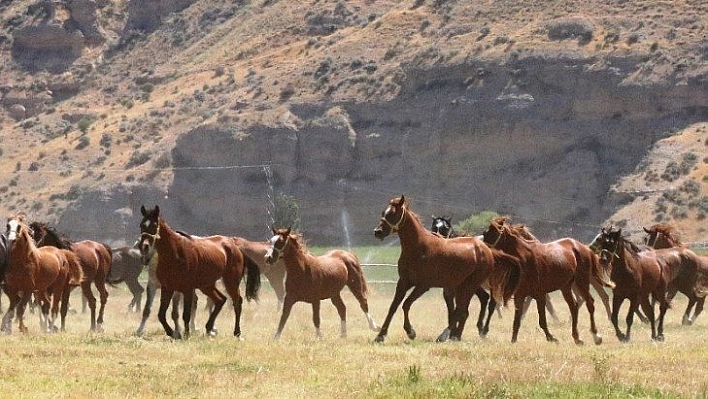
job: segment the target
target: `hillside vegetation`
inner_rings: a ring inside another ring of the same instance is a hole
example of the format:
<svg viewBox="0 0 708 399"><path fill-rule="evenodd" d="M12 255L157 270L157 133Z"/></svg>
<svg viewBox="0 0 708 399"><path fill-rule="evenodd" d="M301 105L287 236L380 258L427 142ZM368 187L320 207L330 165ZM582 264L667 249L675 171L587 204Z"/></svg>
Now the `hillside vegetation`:
<svg viewBox="0 0 708 399"><path fill-rule="evenodd" d="M705 241L704 217L708 211L708 87L708 4L700 1L513 1L395 0L312 1L128 0L27 1L0 1L0 120L0 208L57 224L72 236L126 242L136 235L136 213L142 203L160 203L172 223L197 234L230 233L261 238L268 220L269 194L285 193L299 200L303 231L319 242L336 242L345 234L355 241L366 242L383 206L393 195L409 194L419 214L453 214L457 220L486 209L513 215L516 221L529 223L544 239L562 235L591 236L600 224L612 221L634 232L657 221L678 224L683 241Z"/></svg>

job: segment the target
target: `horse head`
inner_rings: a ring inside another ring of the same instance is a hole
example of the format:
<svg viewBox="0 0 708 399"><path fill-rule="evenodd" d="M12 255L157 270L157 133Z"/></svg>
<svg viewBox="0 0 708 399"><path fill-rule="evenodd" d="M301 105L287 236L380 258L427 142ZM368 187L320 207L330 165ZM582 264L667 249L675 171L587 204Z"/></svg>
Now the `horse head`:
<svg viewBox="0 0 708 399"><path fill-rule="evenodd" d="M291 231L291 228L283 229L277 229L273 228L272 230L274 235L270 240L270 246L268 250L265 255L265 259L266 263L270 264L274 264L280 259L283 252L288 244Z"/></svg>
<svg viewBox="0 0 708 399"><path fill-rule="evenodd" d="M431 232L436 233L446 238L451 238L454 234L453 228L451 222L451 217L449 218L441 217L437 217L432 215L433 220L431 228Z"/></svg>
<svg viewBox="0 0 708 399"><path fill-rule="evenodd" d="M393 232L397 232L404 223L406 218L407 208L404 195L400 195L402 196L391 199L387 208L382 212L382 216L378 225L374 230L374 236L379 239L382 240Z"/></svg>
<svg viewBox="0 0 708 399"><path fill-rule="evenodd" d="M622 229L614 230L611 225L609 228L601 228L601 233L597 236L590 245L590 247L599 257L602 264L606 266L611 264L614 258L618 257L617 253L620 248L621 241L623 241L622 234Z"/></svg>
<svg viewBox="0 0 708 399"><path fill-rule="evenodd" d="M160 211L159 206L156 205L154 209L147 210L144 206L141 206L141 213L143 217L139 225L141 234L138 243L138 248L143 258L144 264L147 264L151 255L150 255L156 242L159 237L159 219Z"/></svg>
<svg viewBox="0 0 708 399"><path fill-rule="evenodd" d="M482 240L486 243L491 247L498 245L505 233L508 233L507 227L505 224L509 218L505 216L500 216L492 219L487 229L483 232L482 236Z"/></svg>
<svg viewBox="0 0 708 399"><path fill-rule="evenodd" d="M677 247L682 245L680 241L675 236L672 232L676 229L672 226L663 224L655 224L648 229L643 227L643 229L647 235L645 238L645 245L646 245L655 249Z"/></svg>
<svg viewBox="0 0 708 399"><path fill-rule="evenodd" d="M20 237L23 230L28 228L25 222L25 213L19 213L15 215L8 217L6 227L6 234L8 242L13 242Z"/></svg>

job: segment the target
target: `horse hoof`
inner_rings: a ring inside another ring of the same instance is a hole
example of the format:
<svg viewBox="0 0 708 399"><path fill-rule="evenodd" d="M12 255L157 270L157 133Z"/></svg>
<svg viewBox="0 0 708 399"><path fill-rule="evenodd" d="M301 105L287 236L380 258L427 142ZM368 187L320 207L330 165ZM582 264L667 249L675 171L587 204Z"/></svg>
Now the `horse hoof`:
<svg viewBox="0 0 708 399"><path fill-rule="evenodd" d="M560 342L555 338L556 337L551 336L547 337L547 341L550 342L556 343Z"/></svg>
<svg viewBox="0 0 708 399"><path fill-rule="evenodd" d="M218 331L214 329L212 329L212 330L208 332L207 336L211 338L216 337L218 335Z"/></svg>
<svg viewBox="0 0 708 399"><path fill-rule="evenodd" d="M415 330L411 328L409 331L406 331L407 335L409 339L414 340L416 337L417 336Z"/></svg>
<svg viewBox="0 0 708 399"><path fill-rule="evenodd" d="M602 337L600 335L596 335L593 337L595 345L599 345L602 344Z"/></svg>
<svg viewBox="0 0 708 399"><path fill-rule="evenodd" d="M693 324L692 320L689 318L684 317L682 320L682 325L687 326L689 326Z"/></svg>
<svg viewBox="0 0 708 399"><path fill-rule="evenodd" d="M441 334L437 337L436 342L446 342L450 337L450 330L446 328Z"/></svg>
<svg viewBox="0 0 708 399"><path fill-rule="evenodd" d="M450 341L455 342L459 342L461 341L461 337L454 335L450 337Z"/></svg>
<svg viewBox="0 0 708 399"><path fill-rule="evenodd" d="M653 340L659 342L663 342L664 340L664 336L663 334L661 335L657 335L657 336L653 338Z"/></svg>
<svg viewBox="0 0 708 399"><path fill-rule="evenodd" d="M576 339L575 342L576 345L579 346L583 346L584 344L584 342L580 339Z"/></svg>
<svg viewBox="0 0 708 399"><path fill-rule="evenodd" d="M385 336L383 335L377 335L374 341L374 342L379 343L383 343L385 339Z"/></svg>

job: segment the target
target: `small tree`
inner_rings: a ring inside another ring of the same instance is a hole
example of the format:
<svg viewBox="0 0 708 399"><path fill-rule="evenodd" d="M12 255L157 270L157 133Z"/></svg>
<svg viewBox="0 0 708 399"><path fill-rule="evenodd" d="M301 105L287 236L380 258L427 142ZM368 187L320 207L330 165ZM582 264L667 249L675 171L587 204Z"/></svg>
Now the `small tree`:
<svg viewBox="0 0 708 399"><path fill-rule="evenodd" d="M274 220L274 227L290 228L294 231L298 231L300 223L299 207L295 198L281 193L275 196L274 208L275 207L273 218Z"/></svg>
<svg viewBox="0 0 708 399"><path fill-rule="evenodd" d="M474 235L481 234L489 225L492 219L500 215L494 211L483 211L476 214L474 214L456 224L455 229L460 233L464 233L470 235Z"/></svg>

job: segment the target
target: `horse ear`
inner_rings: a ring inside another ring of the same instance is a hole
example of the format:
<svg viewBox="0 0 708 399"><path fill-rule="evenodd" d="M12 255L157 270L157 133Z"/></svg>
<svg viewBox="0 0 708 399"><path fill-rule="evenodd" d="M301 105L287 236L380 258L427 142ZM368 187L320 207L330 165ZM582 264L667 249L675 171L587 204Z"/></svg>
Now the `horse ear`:
<svg viewBox="0 0 708 399"><path fill-rule="evenodd" d="M285 235L288 236L289 236L291 232L291 228L289 227L287 230Z"/></svg>
<svg viewBox="0 0 708 399"><path fill-rule="evenodd" d="M273 235L277 235L277 232L275 227L273 227L271 228Z"/></svg>
<svg viewBox="0 0 708 399"><path fill-rule="evenodd" d="M155 211L156 215L159 215L160 214L160 210L159 205L156 205L155 207Z"/></svg>
<svg viewBox="0 0 708 399"><path fill-rule="evenodd" d="M145 205L141 205L141 213L143 216L147 216L147 212L144 206Z"/></svg>
<svg viewBox="0 0 708 399"><path fill-rule="evenodd" d="M643 227L643 231L644 229L645 233L649 234L652 232L645 227Z"/></svg>
<svg viewBox="0 0 708 399"><path fill-rule="evenodd" d="M405 196L403 195L401 195L400 200L400 205L402 206L405 202Z"/></svg>

